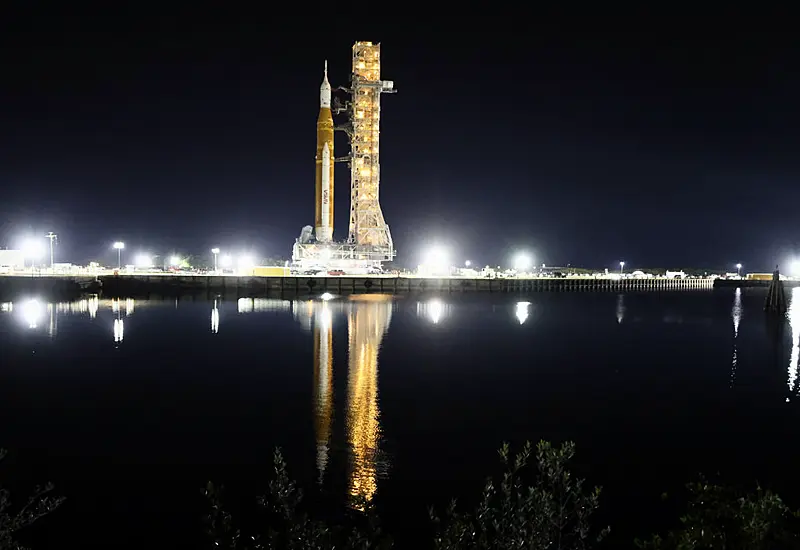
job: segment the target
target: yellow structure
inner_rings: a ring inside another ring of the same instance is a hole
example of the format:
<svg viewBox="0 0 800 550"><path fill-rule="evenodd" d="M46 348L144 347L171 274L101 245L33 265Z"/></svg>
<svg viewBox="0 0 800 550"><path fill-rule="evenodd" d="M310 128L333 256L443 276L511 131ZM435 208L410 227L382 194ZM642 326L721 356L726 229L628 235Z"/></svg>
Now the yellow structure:
<svg viewBox="0 0 800 550"><path fill-rule="evenodd" d="M257 266L252 268L251 276L264 277L285 277L290 275L290 269L285 267L279 266Z"/></svg>
<svg viewBox="0 0 800 550"><path fill-rule="evenodd" d="M385 222L379 201L380 169L380 94L394 92L394 84L390 81L381 81L381 57L380 45L369 42L356 42L353 47L352 66L352 88L351 183L351 201L348 242L363 246L372 246L391 251L393 246L388 226Z"/></svg>
<svg viewBox="0 0 800 550"><path fill-rule="evenodd" d="M772 273L749 273L745 276L747 280L753 280L770 281L774 278Z"/></svg>
<svg viewBox="0 0 800 550"><path fill-rule="evenodd" d="M323 82L320 88L320 108L317 122L315 208L315 237L318 242L329 242L333 239L334 207L333 199L334 185L334 125L331 110L331 87L327 74L327 61L325 61L324 76Z"/></svg>

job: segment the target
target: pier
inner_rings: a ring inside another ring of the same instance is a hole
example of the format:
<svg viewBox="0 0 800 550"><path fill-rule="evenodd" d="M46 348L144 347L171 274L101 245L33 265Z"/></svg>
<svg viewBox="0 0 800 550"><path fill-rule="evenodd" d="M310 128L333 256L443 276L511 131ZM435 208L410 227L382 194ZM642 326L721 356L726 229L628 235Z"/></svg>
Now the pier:
<svg viewBox="0 0 800 550"><path fill-rule="evenodd" d="M65 276L38 276L34 277L12 276L0 277L0 295L5 296L25 294L63 294L69 292L101 292L107 296L130 297L145 297L151 294L166 295L194 294L256 296L285 294L312 295L324 293L345 294L375 293L398 294L426 292L449 293L475 292L492 293L579 292L643 292L709 290L715 286L712 279L680 279L652 278L648 279L578 278L429 278L382 276L297 276L277 277L170 275L131 274L71 277Z"/></svg>

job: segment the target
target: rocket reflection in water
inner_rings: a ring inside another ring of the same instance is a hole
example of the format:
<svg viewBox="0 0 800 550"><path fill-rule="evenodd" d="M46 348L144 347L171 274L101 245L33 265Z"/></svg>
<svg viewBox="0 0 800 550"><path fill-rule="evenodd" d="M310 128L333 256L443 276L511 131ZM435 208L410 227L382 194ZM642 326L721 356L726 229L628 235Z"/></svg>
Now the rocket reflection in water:
<svg viewBox="0 0 800 550"><path fill-rule="evenodd" d="M319 474L318 482L322 483L328 460L333 408L333 362L332 317L331 307L326 302L318 304L313 326L314 342L314 421L317 452L317 466Z"/></svg>
<svg viewBox="0 0 800 550"><path fill-rule="evenodd" d="M305 326L312 329L314 340L314 384L313 395L314 421L319 481L322 482L328 465L331 442L334 404L333 399L333 331L334 313L346 313L348 321L348 380L345 419L345 431L349 453L347 492L356 505L363 500L370 501L376 492L379 469L380 415L378 400L378 356L382 340L391 320L392 305L391 296L370 295L343 302L312 302L296 303L294 310L296 318Z"/></svg>

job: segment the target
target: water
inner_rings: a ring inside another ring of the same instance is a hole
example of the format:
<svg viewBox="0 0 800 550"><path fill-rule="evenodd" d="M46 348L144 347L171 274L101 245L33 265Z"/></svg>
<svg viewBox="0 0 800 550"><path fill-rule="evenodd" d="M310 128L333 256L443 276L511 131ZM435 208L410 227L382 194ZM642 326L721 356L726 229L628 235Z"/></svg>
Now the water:
<svg viewBox="0 0 800 550"><path fill-rule="evenodd" d="M601 521L610 522L619 543L663 525L662 492L674 492L702 471L735 483L763 483L799 505L800 487L792 452L800 416L797 374L800 336L800 289L793 289L793 304L782 332L764 321L762 290L708 291L664 294L534 294L522 301L506 294L416 299L376 296L306 300L173 301L93 300L53 305L27 300L1 305L0 318L0 445L12 451L3 468L14 489L50 479L69 500L36 531L41 548L102 544L123 548L184 546L199 541L204 503L198 492L208 479L223 480L239 504L263 491L270 476L272 449L281 446L294 476L321 501L346 501L358 493L376 499L402 543L410 521L425 522L426 506L456 495L477 495L484 477L496 469L496 450L503 441L574 440L579 447L573 470L604 488Z"/></svg>

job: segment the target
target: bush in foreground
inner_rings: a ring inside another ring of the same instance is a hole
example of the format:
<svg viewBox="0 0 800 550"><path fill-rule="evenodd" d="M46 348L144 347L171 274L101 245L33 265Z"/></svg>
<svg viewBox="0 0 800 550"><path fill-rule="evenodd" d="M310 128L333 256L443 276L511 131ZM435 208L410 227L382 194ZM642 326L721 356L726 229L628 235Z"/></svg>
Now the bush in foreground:
<svg viewBox="0 0 800 550"><path fill-rule="evenodd" d="M600 488L584 491L583 480L575 479L565 467L574 454L574 444L568 443L558 449L542 441L535 451L538 474L533 485L526 485L520 476L534 454L531 445L527 444L520 453L512 457L507 444L501 448L500 455L505 471L500 478L487 480L480 502L474 510L462 512L454 500L440 517L434 510L429 511L437 529L433 545L438 550L526 548L531 550L555 548L568 550L585 548L602 537L606 530L593 534L589 519L598 506ZM348 525L333 527L309 518L301 509L302 493L289 478L281 451L275 451L275 479L270 485L269 494L259 499L268 530L260 536L243 536L222 506L220 491L210 483L205 491L212 507L207 519L208 533L216 549L261 549L265 548L298 549L378 549L392 547L392 540L384 534L372 507L364 501L358 507L363 513L355 512Z"/></svg>
<svg viewBox="0 0 800 550"><path fill-rule="evenodd" d="M18 532L29 526L42 517L48 514L60 506L64 499L60 497L55 497L48 495L53 489L53 484L48 484L42 487L37 487L32 495L23 506L15 508L11 503L9 491L0 487L0 550L24 550L23 546L16 541L15 537ZM4 450L0 449L0 463L6 455Z"/></svg>

